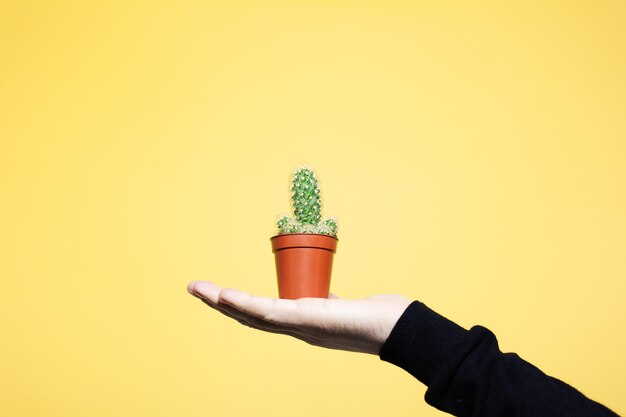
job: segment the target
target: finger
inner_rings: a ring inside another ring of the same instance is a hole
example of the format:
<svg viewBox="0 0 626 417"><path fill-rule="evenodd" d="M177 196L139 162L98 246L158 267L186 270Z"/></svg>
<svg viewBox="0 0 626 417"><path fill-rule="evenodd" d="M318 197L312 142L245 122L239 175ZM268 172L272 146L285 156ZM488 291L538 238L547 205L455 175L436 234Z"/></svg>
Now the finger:
<svg viewBox="0 0 626 417"><path fill-rule="evenodd" d="M289 335L301 339L301 334L297 332L297 329L288 329L282 326L274 325L257 318L246 315L232 307L224 304L217 306L212 305L210 302L202 298L199 299L204 303L228 317L233 319L243 325L252 328L273 333Z"/></svg>
<svg viewBox="0 0 626 417"><path fill-rule="evenodd" d="M279 299L266 298L252 295L245 292L233 289L226 289L219 292L219 302L229 305L244 314L277 324L287 324L276 321L276 317L290 315L298 315L298 310L295 300Z"/></svg>
<svg viewBox="0 0 626 417"><path fill-rule="evenodd" d="M200 297L201 301L228 317L247 327L259 330L276 334L280 334L289 336L316 346L315 339L305 332L296 327L286 325L270 323L270 322L245 314L233 307L223 303L218 304L217 306L213 305L208 301Z"/></svg>
<svg viewBox="0 0 626 417"><path fill-rule="evenodd" d="M296 300L284 299L273 299L251 295L245 292L233 289L222 289L214 284L208 282L198 281L192 288L194 295L206 301L209 306L247 326L275 333L286 334L311 343L312 329L316 329L332 327L337 319L336 314L330 305L335 303L323 298L304 298Z"/></svg>
<svg viewBox="0 0 626 417"><path fill-rule="evenodd" d="M335 303L347 303L339 300L330 303L328 299L318 298L304 298L296 300L280 299L273 299L255 296L235 289L223 289L216 285L205 281L190 283L190 293L201 299L204 303L217 310L221 313L248 327L268 332L287 335L303 341L314 346L320 346L346 350L345 345L330 345L324 336L320 338L320 334L324 334L324 329L331 328L335 325L337 310L329 308L331 304L335 307Z"/></svg>
<svg viewBox="0 0 626 417"><path fill-rule="evenodd" d="M206 281L193 281L189 283L187 288L189 293L197 297L201 297L205 299L214 304L218 303L219 294L222 288L210 282Z"/></svg>
<svg viewBox="0 0 626 417"><path fill-rule="evenodd" d="M295 300L285 299L274 299L256 296L234 289L224 289L208 281L194 281L189 284L188 289L191 294L209 301L214 306L229 305L239 312L238 318L246 318L255 317L269 323L285 326L294 327L319 323L322 305L326 305L327 299L315 298ZM340 299L336 295L331 293L329 298Z"/></svg>
<svg viewBox="0 0 626 417"><path fill-rule="evenodd" d="M265 317L253 314L236 306L226 303L221 295L223 293L235 292L239 298L242 295L252 297L250 295L240 291L229 289L224 289L208 281L194 281L188 285L188 291L193 295L201 299L207 305L244 325L258 329L275 333L285 334L300 338L300 334L296 328L266 320ZM268 306L272 305L274 300L260 297L253 297L258 300L263 300Z"/></svg>
<svg viewBox="0 0 626 417"><path fill-rule="evenodd" d="M217 310L226 315L239 321L244 320L248 323L253 316L252 316L236 309L236 308L220 301L220 293L224 291L224 289L208 281L193 281L188 286L188 291L209 306Z"/></svg>
<svg viewBox="0 0 626 417"><path fill-rule="evenodd" d="M340 297L333 293L330 293L329 295L329 299L340 299Z"/></svg>

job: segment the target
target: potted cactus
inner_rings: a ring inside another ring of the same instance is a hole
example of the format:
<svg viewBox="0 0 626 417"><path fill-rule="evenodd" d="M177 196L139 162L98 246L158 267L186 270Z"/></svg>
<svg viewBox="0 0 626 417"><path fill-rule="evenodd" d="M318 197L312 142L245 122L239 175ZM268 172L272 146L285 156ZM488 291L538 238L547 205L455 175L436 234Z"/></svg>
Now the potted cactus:
<svg viewBox="0 0 626 417"><path fill-rule="evenodd" d="M293 218L287 215L280 215L277 221L278 234L270 238L275 259L279 292L279 298L296 299L306 297L328 298L329 292L333 258L338 240L336 236L338 226L336 220L331 217L321 220L321 198L318 180L313 170L307 167L296 168L292 175L290 185Z"/></svg>

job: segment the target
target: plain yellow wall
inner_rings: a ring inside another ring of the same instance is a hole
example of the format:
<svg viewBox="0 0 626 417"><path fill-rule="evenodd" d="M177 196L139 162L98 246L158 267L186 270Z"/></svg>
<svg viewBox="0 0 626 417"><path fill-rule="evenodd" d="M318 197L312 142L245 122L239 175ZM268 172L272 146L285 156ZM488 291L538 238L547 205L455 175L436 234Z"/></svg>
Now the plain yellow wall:
<svg viewBox="0 0 626 417"><path fill-rule="evenodd" d="M624 413L626 256L626 6L623 1L485 3L467 2L200 2L162 1L63 2L17 1L0 5L0 416L441 416L422 399L426 388L406 372L372 356L321 349L284 336L254 331L214 312L185 293L188 280L201 279L271 297L278 296L270 241L277 215L289 210L288 179L295 166L308 163L320 176L325 215L335 215L341 224L331 290L346 299L395 292L420 300L467 328L480 323L495 332L504 351L512 351L619 413Z"/></svg>

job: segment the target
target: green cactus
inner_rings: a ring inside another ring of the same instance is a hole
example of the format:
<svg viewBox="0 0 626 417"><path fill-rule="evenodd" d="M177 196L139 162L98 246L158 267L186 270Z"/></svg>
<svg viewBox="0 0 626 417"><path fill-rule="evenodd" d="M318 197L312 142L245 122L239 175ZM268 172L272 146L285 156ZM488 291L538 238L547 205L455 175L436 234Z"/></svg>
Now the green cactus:
<svg viewBox="0 0 626 417"><path fill-rule="evenodd" d="M314 172L309 168L303 167L295 170L292 176L290 186L293 213L295 218L292 218L286 215L282 215L277 219L278 234L295 233L309 233L324 234L332 236L336 236L338 227L335 218L327 218L320 222L321 218L321 194L317 178Z"/></svg>

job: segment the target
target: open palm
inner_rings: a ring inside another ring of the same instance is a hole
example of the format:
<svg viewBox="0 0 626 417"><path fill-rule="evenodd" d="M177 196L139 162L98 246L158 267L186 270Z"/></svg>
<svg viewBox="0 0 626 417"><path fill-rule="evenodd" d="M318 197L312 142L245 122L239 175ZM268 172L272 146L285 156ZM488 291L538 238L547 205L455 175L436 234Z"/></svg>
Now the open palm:
<svg viewBox="0 0 626 417"><path fill-rule="evenodd" d="M329 299L319 298L303 298L295 300L266 298L252 295L245 292L229 288L225 289L206 281L194 281L188 284L188 292L219 312L249 327L269 332L289 335L304 341L312 345L341 350L378 354L397 321L411 302L408 298L394 294L378 295L358 300L344 300L332 294Z"/></svg>

